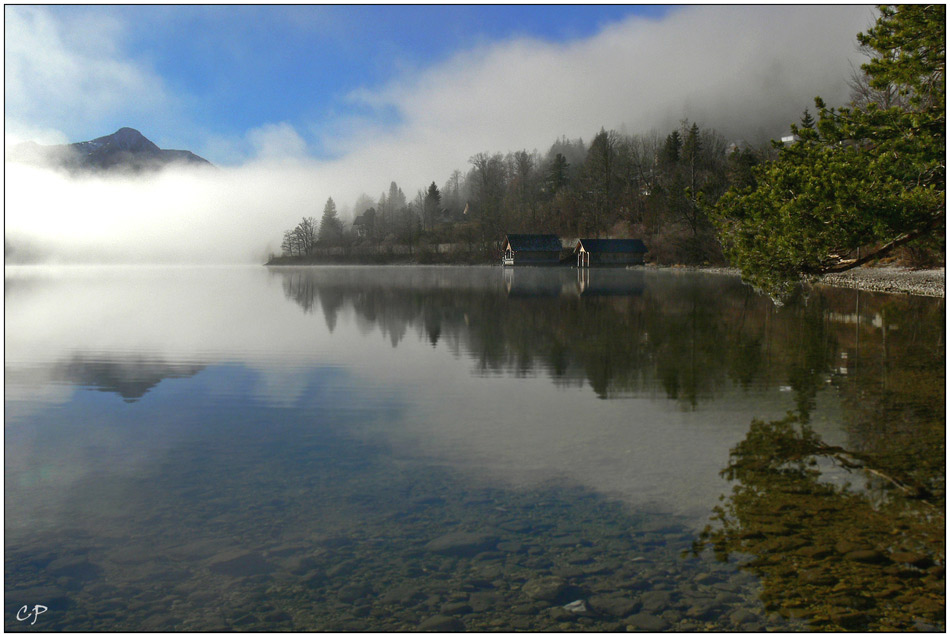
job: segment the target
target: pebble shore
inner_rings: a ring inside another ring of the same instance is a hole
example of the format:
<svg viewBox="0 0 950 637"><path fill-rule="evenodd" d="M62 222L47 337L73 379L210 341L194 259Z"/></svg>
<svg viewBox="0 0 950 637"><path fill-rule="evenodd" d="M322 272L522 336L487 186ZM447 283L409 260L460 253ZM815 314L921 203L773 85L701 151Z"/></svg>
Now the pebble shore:
<svg viewBox="0 0 950 637"><path fill-rule="evenodd" d="M916 270L911 268L895 266L886 266L882 267L862 267L836 274L825 275L818 280L817 284L879 292L945 298L945 268ZM721 267L683 267L679 269L709 273L739 276L741 272L737 268Z"/></svg>
<svg viewBox="0 0 950 637"><path fill-rule="evenodd" d="M857 268L838 274L825 275L819 282L820 284L852 288L876 292L896 293L945 298L945 268L921 270L892 266L884 267Z"/></svg>

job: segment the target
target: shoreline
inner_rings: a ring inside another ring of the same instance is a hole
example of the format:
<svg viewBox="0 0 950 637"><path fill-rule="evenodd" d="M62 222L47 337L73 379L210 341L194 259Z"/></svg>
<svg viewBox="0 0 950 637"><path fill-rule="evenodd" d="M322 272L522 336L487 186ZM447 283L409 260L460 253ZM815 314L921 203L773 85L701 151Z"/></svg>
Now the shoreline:
<svg viewBox="0 0 950 637"><path fill-rule="evenodd" d="M945 298L945 268L917 269L901 266L858 267L841 273L823 275L812 283L816 285L855 289L863 291ZM648 266L658 269L674 269L735 276L742 276L738 268L724 267L678 266L654 266Z"/></svg>
<svg viewBox="0 0 950 637"><path fill-rule="evenodd" d="M815 284L851 288L874 292L894 293L933 297L945 298L945 268L924 269L916 270L908 267L894 266L857 268L840 273L823 275Z"/></svg>
<svg viewBox="0 0 950 637"><path fill-rule="evenodd" d="M917 269L901 266L868 266L833 274L827 274L812 282L818 285L894 294L904 294L940 298L945 298L945 268ZM270 262L263 265L270 267L320 265L417 265L448 266L494 265L488 262L467 263L463 262L441 263L420 263L407 260L373 263L359 263L335 261L331 262L292 262L287 259L282 262ZM741 277L739 269L726 266L705 266L645 264L641 266L631 266L655 270L665 270L695 272Z"/></svg>

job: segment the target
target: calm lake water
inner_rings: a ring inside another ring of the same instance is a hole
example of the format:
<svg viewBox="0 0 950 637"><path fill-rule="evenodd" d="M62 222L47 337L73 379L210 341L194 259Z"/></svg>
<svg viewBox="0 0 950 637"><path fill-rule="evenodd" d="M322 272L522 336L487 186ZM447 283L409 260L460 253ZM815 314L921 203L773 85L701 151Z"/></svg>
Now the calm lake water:
<svg viewBox="0 0 950 637"><path fill-rule="evenodd" d="M5 626L6 630L137 631L675 630L943 630L945 597L945 300L817 288L779 308L730 276L675 271L393 267L269 269L249 268L6 268L5 284Z"/></svg>

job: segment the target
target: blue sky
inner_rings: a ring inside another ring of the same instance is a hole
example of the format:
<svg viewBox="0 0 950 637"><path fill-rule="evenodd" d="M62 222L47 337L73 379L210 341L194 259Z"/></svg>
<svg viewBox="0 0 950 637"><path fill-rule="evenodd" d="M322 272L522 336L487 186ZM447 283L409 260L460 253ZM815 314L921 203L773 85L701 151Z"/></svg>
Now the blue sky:
<svg viewBox="0 0 950 637"><path fill-rule="evenodd" d="M400 114L393 109L369 109L347 99L352 90L382 86L409 73L437 65L460 52L523 37L551 43L567 43L590 37L608 25L632 16L658 19L675 9L669 6L584 5L516 6L449 5L445 6L183 6L64 6L41 8L57 24L63 38L107 24L105 48L160 81L154 88L176 96L186 110L190 126L221 137L238 136L265 123L282 122L310 131L342 115L365 115L384 123L398 122ZM34 123L64 132L70 141L86 140L136 122L138 110L132 104L97 117L69 121L57 116L42 118ZM147 130L152 136L173 144L192 147L201 142L183 135L189 131ZM308 150L319 157L324 151L315 136L309 137ZM7 6L5 12L29 16L32 10ZM76 50L95 50L96 43L73 43Z"/></svg>

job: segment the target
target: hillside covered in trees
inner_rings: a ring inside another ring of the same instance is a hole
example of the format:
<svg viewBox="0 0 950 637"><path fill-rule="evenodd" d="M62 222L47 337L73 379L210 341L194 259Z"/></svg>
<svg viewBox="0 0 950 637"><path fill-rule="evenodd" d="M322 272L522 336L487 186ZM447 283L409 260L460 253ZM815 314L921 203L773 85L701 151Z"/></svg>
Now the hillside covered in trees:
<svg viewBox="0 0 950 637"><path fill-rule="evenodd" d="M271 264L331 261L486 261L497 259L505 233L556 233L563 237L630 237L642 239L649 249L648 259L661 264L734 264L742 270L744 278L763 290L780 292L797 279L854 267L884 256L897 256L910 265L930 265L944 262L945 192L945 6L909 5L881 8L876 25L856 38L869 60L851 76L852 102L848 107L830 108L816 97L816 118L807 109L786 139L754 147L741 140L728 140L714 129L684 119L675 130L628 133L601 128L590 140L559 138L545 151L477 152L464 169L456 168L440 188L435 181L408 194L394 182L375 200L365 194L355 203L353 223L343 224L331 196L320 220L309 217L285 232L281 257L271 258Z"/></svg>
<svg viewBox="0 0 950 637"><path fill-rule="evenodd" d="M758 149L729 143L718 132L684 120L679 128L668 133L628 134L602 129L587 143L582 139L557 139L547 151L483 152L472 156L465 172L457 168L440 188L434 181L410 198L395 181L374 201L365 195L355 204L355 220L345 228L332 197L327 201L322 219L307 217L285 233L282 249L285 256L300 257L317 254L320 248L339 248L333 254L359 253L360 246L384 255L394 252L436 259L438 244L460 245L478 261L495 257L506 232L555 233L565 237L640 237L650 246L653 258L661 262L718 263L724 259L708 212L729 186L750 184L752 167L774 156L770 146Z"/></svg>

